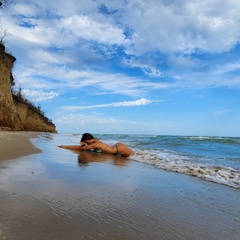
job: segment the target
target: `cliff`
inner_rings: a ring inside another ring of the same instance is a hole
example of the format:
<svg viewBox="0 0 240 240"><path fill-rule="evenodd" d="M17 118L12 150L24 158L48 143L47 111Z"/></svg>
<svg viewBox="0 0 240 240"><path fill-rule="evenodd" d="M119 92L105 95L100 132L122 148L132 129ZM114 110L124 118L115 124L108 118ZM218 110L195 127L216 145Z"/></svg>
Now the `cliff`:
<svg viewBox="0 0 240 240"><path fill-rule="evenodd" d="M0 42L0 128L5 128L15 130L29 131L52 132L57 132L56 127L39 109L32 105L29 101L25 101L21 97L13 95L11 89L13 81L12 71L13 65L16 60L16 58L9 54L5 52L5 47Z"/></svg>

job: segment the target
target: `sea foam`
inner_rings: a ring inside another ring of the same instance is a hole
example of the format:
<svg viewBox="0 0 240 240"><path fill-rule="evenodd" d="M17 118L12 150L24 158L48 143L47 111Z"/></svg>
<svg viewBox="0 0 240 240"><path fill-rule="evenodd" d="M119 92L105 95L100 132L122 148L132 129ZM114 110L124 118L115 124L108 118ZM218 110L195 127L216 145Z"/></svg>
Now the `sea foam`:
<svg viewBox="0 0 240 240"><path fill-rule="evenodd" d="M182 155L181 156L167 152L162 151L156 152L146 151L148 150L140 151L138 150L135 155L131 157L131 159L144 163L153 165L158 168L170 171L176 172L193 176L206 180L236 188L240 188L240 171L231 167L227 167L219 165L208 165L200 163L195 163L191 161L191 157Z"/></svg>

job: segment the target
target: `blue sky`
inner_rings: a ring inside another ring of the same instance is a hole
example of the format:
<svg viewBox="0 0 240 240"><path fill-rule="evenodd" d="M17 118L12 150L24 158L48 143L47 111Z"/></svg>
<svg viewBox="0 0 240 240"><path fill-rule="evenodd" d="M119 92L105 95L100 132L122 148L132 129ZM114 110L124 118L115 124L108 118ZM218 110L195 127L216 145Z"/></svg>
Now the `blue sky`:
<svg viewBox="0 0 240 240"><path fill-rule="evenodd" d="M7 29L9 36L4 39L7 50L17 58L13 71L17 87L21 86L26 97L37 105L41 105L46 114L56 125L59 133L79 133L88 132L95 133L195 135L240 136L240 43L240 2L235 0L127 0L71 0L67 1L59 0L18 0L0 11L0 29Z"/></svg>

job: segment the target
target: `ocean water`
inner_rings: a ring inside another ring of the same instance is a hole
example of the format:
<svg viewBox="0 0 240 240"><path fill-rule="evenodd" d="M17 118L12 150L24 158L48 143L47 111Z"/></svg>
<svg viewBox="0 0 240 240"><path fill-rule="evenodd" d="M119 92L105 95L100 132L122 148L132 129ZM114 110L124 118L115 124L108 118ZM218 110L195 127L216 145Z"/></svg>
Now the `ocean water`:
<svg viewBox="0 0 240 240"><path fill-rule="evenodd" d="M94 134L94 137L112 145L118 142L122 142L126 144L136 152L135 156L131 156L131 159L142 163L154 165L155 167L167 170L189 175L217 183L240 189L240 137L228 137L196 136L175 136L153 135L142 135L98 134ZM59 134L59 137L63 140L62 144L71 145L78 144L82 134Z"/></svg>

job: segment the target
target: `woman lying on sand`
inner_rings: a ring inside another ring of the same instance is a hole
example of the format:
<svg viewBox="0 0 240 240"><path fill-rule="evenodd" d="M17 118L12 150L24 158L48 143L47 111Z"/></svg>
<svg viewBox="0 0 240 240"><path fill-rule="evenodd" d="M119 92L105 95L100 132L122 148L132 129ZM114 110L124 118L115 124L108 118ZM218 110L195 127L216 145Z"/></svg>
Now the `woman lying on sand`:
<svg viewBox="0 0 240 240"><path fill-rule="evenodd" d="M93 149L97 151L99 150L103 152L115 155L120 155L124 157L129 157L129 156L134 154L135 153L124 144L122 143L118 143L113 146L108 145L108 144L98 140L99 139L95 139L90 133L84 133L82 136L81 141L81 145L73 145L75 146L63 145L57 147L74 150L89 150Z"/></svg>

